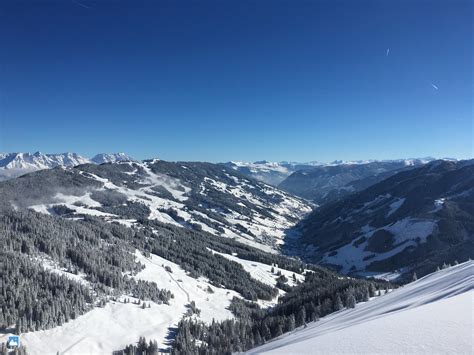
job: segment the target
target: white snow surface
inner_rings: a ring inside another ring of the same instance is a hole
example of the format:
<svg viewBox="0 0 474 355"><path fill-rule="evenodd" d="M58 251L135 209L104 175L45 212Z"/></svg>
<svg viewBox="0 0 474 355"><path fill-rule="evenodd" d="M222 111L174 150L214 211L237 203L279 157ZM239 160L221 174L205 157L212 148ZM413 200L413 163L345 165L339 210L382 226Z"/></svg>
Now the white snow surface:
<svg viewBox="0 0 474 355"><path fill-rule="evenodd" d="M293 279L293 275L295 275L296 281L303 282L305 278L304 275L287 270L279 268L278 265L270 265L254 261L247 260L238 258L238 256L221 253L211 250L212 252L220 255L228 259L236 262L242 265L245 270L250 273L251 277L268 285L275 287L277 283L277 278L279 277L277 274L278 271L288 279L287 283L291 286L295 286L296 284ZM271 272L272 267L274 268L274 273Z"/></svg>
<svg viewBox="0 0 474 355"><path fill-rule="evenodd" d="M473 354L474 261L469 261L464 263L436 272L382 296L375 298L368 302L357 304L354 309L347 309L334 313L293 332L247 352L247 354L415 354Z"/></svg>
<svg viewBox="0 0 474 355"><path fill-rule="evenodd" d="M405 198L397 198L389 205L390 209L388 213L387 212L387 217L388 217L394 213L402 206L405 201Z"/></svg>
<svg viewBox="0 0 474 355"><path fill-rule="evenodd" d="M191 301L195 301L197 308L201 309L200 319L209 323L214 319L217 321L233 318L232 313L227 309L233 297L242 297L237 292L222 288L218 288L210 284L209 280L203 277L196 279L189 276L186 273L180 266L159 256L151 254L151 258L147 258L137 251L136 254L136 260L147 266L144 270L137 274L135 278L151 282L156 282L159 288L164 288L168 289L175 295L171 302L176 315L176 325L179 320L186 310L186 306ZM170 274L165 268L167 265L172 271ZM213 293L207 291L208 286L212 289Z"/></svg>
<svg viewBox="0 0 474 355"><path fill-rule="evenodd" d="M52 355L58 353L67 355L98 354L111 354L114 350L118 350L129 344L137 342L139 336L144 336L148 339L157 339L161 348L170 326L176 323L176 318L182 315L171 305L159 305L153 302L148 302L152 307L143 309L138 305L132 303L136 300L132 297L128 297L131 303L115 302L108 302L104 308L95 308L87 313L58 327L46 330L26 333L21 335L22 344L27 348L28 354L36 355Z"/></svg>
<svg viewBox="0 0 474 355"><path fill-rule="evenodd" d="M354 265L356 271L364 271L366 266L374 261L383 260L399 253L409 246L416 246L419 238L419 242L425 242L427 237L437 228L437 221L412 218L407 217L386 226L376 229L366 225L361 230L362 234L360 237L366 236L367 240L355 246L352 241L344 246L336 250L336 254L330 256L328 252L322 260L327 264L342 265L341 273L348 273ZM384 230L393 234L395 247L386 252L376 253L365 250L368 244L368 241L377 230ZM364 260L364 259L374 254L372 258Z"/></svg>

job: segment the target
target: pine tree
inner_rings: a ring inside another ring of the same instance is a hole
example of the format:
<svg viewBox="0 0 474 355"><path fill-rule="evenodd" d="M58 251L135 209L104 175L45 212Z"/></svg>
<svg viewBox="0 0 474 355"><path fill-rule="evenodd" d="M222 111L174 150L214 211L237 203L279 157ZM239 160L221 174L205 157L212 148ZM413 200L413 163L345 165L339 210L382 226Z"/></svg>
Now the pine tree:
<svg viewBox="0 0 474 355"><path fill-rule="evenodd" d="M147 352L147 355L157 355L158 353L159 348L158 347L157 341L155 340L151 341L150 339Z"/></svg>
<svg viewBox="0 0 474 355"><path fill-rule="evenodd" d="M370 283L369 286L369 297L375 297L376 295L376 289L373 283Z"/></svg>
<svg viewBox="0 0 474 355"><path fill-rule="evenodd" d="M337 311L343 308L344 307L340 297L339 294L337 294L334 303L334 311Z"/></svg>
<svg viewBox="0 0 474 355"><path fill-rule="evenodd" d="M296 317L296 326L300 326L304 324L306 321L306 313L305 308L304 306L299 309L299 310Z"/></svg>
<svg viewBox="0 0 474 355"><path fill-rule="evenodd" d="M283 334L283 332L281 324L277 324L275 332L275 335L273 336L277 337Z"/></svg>
<svg viewBox="0 0 474 355"><path fill-rule="evenodd" d="M286 331L291 331L295 329L295 327L296 323L294 314L292 314L287 318L287 322Z"/></svg>
<svg viewBox="0 0 474 355"><path fill-rule="evenodd" d="M356 300L352 292L348 292L346 298L346 307L349 308L355 308L356 304Z"/></svg>
<svg viewBox="0 0 474 355"><path fill-rule="evenodd" d="M365 288L363 291L363 296L362 300L365 302L369 301L370 297L370 295L369 288Z"/></svg>

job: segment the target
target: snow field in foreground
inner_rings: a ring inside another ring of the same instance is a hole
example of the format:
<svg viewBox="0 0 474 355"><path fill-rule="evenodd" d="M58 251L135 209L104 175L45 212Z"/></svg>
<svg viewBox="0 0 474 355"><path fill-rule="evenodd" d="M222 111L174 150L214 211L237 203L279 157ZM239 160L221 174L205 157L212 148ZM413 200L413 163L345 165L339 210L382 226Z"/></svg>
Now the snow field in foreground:
<svg viewBox="0 0 474 355"><path fill-rule="evenodd" d="M251 350L248 354L270 353L275 354L446 354L473 354L473 315L474 283L474 262L470 261L459 265L434 273L394 291L365 303L360 303L353 309L339 311L310 324L305 328L300 328L290 334L286 334L273 341Z"/></svg>

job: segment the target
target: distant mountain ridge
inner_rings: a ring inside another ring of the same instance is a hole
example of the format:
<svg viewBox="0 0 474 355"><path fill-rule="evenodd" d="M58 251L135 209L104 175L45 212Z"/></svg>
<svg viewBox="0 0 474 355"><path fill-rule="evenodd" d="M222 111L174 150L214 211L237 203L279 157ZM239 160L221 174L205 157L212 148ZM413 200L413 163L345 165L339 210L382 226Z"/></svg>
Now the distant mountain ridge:
<svg viewBox="0 0 474 355"><path fill-rule="evenodd" d="M101 153L96 155L90 159L84 157L76 153L69 153L45 154L38 151L34 153L0 153L0 181L19 176L36 170L49 169L60 166L65 167L71 167L83 164L91 163L98 164L125 161L132 161L133 159L124 153L112 153L114 154Z"/></svg>
<svg viewBox="0 0 474 355"><path fill-rule="evenodd" d="M265 160L252 162L243 162L233 161L221 164L234 170L238 171L243 174L264 182L271 185L276 186L279 184L294 172L300 170L307 170L322 163L313 162L307 163L288 162L284 161L280 162L270 162Z"/></svg>
<svg viewBox="0 0 474 355"><path fill-rule="evenodd" d="M98 164L108 163L112 163L124 161L134 161L134 159L122 152L120 153L100 153L91 158L90 161L91 162Z"/></svg>
<svg viewBox="0 0 474 355"><path fill-rule="evenodd" d="M221 164L238 171L246 175L271 185L277 186L294 173L298 171L306 171L320 167L347 166L353 166L364 165L374 163L384 164L395 163L403 163L407 165L411 165L415 162L428 162L434 160L434 158L428 157L427 158L387 160L359 160L353 161L337 160L327 163L317 161L303 162L282 161L278 162L272 162L265 160L252 162L234 161L227 162Z"/></svg>
<svg viewBox="0 0 474 355"><path fill-rule="evenodd" d="M293 194L313 201L319 204L330 202L355 192L360 191L397 173L401 171L410 169L421 166L429 162L434 160L434 158L423 158L421 159L405 159L378 161L369 161L347 162L340 161L313 167L309 169L295 171L279 184L278 187L285 191Z"/></svg>

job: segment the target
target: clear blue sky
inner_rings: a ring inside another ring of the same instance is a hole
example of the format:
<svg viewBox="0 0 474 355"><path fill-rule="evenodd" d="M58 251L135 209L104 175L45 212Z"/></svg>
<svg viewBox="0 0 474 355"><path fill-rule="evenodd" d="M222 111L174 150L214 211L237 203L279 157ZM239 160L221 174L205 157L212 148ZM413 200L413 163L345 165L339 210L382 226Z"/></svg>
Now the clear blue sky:
<svg viewBox="0 0 474 355"><path fill-rule="evenodd" d="M315 160L416 157L426 156L467 158L473 156L473 1L399 1L276 0L164 1L63 0L51 1L1 0L0 8L0 151L77 152L86 156L101 152L124 151L137 158L158 157L169 160L196 160L215 161L268 159L304 161Z"/></svg>

